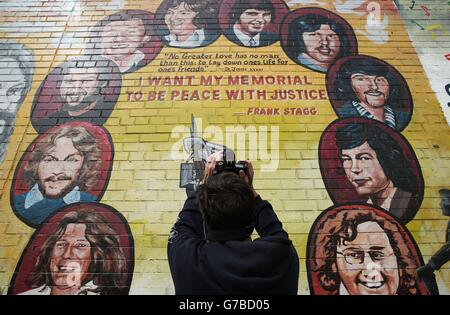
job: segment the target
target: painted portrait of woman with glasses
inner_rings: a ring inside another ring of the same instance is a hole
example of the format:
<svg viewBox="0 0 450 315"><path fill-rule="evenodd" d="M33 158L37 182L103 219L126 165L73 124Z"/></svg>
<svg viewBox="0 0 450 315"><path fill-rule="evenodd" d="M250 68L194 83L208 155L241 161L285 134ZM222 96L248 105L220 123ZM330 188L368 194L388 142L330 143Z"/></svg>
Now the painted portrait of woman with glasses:
<svg viewBox="0 0 450 315"><path fill-rule="evenodd" d="M417 246L407 230L397 220L384 210L369 205L355 204L328 208L316 221L309 234L307 252L307 265L310 290L312 295L427 295L428 293L423 284L416 281L414 271L419 266L423 265L423 259Z"/></svg>

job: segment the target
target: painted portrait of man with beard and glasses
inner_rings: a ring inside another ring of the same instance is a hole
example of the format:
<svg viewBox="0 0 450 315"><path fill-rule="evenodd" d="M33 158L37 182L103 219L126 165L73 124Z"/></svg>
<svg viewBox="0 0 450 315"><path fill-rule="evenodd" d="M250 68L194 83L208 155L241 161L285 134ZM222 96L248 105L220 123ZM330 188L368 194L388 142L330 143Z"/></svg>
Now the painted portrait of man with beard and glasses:
<svg viewBox="0 0 450 315"><path fill-rule="evenodd" d="M16 172L13 187L12 206L18 216L26 223L32 226L38 226L52 213L63 206L77 202L93 202L98 200L107 180L108 167L112 162L112 146L105 131L100 127L85 123L70 123L52 129L36 139L24 156Z"/></svg>
<svg viewBox="0 0 450 315"><path fill-rule="evenodd" d="M36 95L32 110L32 123L36 130L40 133L44 132L53 126L63 124L70 121L84 121L93 123L99 125L103 125L109 117L115 105L120 93L121 85L121 77L120 70L114 62L101 56L81 56L73 59L59 66L52 71L43 82Z"/></svg>
<svg viewBox="0 0 450 315"><path fill-rule="evenodd" d="M327 87L329 97L336 112L340 118L359 117L363 117L373 119L379 121L396 130L401 131L407 126L411 118L413 101L407 84L405 80L397 70L390 65L381 60L368 56L359 55L344 58L336 62L330 70L327 76Z"/></svg>

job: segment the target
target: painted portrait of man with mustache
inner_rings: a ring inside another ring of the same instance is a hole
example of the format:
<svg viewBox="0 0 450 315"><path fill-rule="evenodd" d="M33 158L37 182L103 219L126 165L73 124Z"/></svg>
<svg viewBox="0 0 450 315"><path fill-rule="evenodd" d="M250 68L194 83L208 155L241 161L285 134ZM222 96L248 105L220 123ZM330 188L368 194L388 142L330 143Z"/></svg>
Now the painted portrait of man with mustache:
<svg viewBox="0 0 450 315"><path fill-rule="evenodd" d="M81 121L94 123L98 125L103 125L109 117L113 109L120 94L121 84L121 74L119 69L115 62L101 56L90 56L86 55L74 58L60 65L51 71L41 85L34 100L31 117L34 128L40 133L44 132L55 125L60 125L70 121Z"/></svg>
<svg viewBox="0 0 450 315"><path fill-rule="evenodd" d="M234 3L230 12L230 18L231 26L223 32L229 40L242 46L249 47L261 47L271 45L279 39L278 34L270 31L269 27L274 21L276 17L276 12L275 7L271 0L239 0Z"/></svg>
<svg viewBox="0 0 450 315"><path fill-rule="evenodd" d="M400 74L391 66L380 60L367 56L352 56L338 61L330 71L332 79L326 81L329 88L329 97L332 102L336 112L341 118L358 117L363 117L373 119L382 122L392 128L400 131L404 129L410 120L412 101L406 82ZM337 102L342 103L337 106Z"/></svg>
<svg viewBox="0 0 450 315"><path fill-rule="evenodd" d="M31 155L26 159L23 169L23 179L30 188L28 192L14 196L13 202L16 214L23 218L31 225L38 226L52 213L63 206L77 202L92 202L97 201L97 197L90 192L97 184L100 179L102 163L102 156L101 149L97 140L84 126L63 125L52 133L47 133L37 142Z"/></svg>
<svg viewBox="0 0 450 315"><path fill-rule="evenodd" d="M155 30L163 42L171 47L186 48L194 48L206 46L210 44L218 38L220 34L217 23L219 4L218 0L167 0L162 2L157 10L155 21Z"/></svg>
<svg viewBox="0 0 450 315"><path fill-rule="evenodd" d="M69 68L66 73L62 78L59 89L61 97L64 101L63 108L70 116L79 116L94 108L101 95L100 91L106 82L100 82L98 71L94 68Z"/></svg>
<svg viewBox="0 0 450 315"><path fill-rule="evenodd" d="M391 136L375 126L362 123L350 123L336 129L336 142L342 167L348 180L358 196L365 199L367 203L378 206L388 211L401 222L407 222L411 217L410 204L415 204L417 197L417 188L412 184L416 182L413 172L409 167L401 148Z"/></svg>

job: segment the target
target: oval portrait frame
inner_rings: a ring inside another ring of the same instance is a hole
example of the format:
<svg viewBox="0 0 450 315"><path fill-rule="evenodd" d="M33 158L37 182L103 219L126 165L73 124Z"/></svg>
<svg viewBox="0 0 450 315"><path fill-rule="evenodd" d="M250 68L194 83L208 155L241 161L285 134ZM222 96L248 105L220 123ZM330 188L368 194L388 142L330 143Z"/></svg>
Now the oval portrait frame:
<svg viewBox="0 0 450 315"><path fill-rule="evenodd" d="M403 131L408 125L412 117L413 111L413 99L407 82L405 79L397 69L388 63L380 59L366 55L356 55L352 56L347 56L335 61L329 69L326 75L326 85L328 97L333 108L337 116L341 118L347 118L340 116L339 111L346 101L352 101L349 99L345 99L338 96L339 92L339 87L336 87L336 81L341 82L346 80L340 77L340 72L342 68L349 64L357 62L363 62L366 60L373 63L374 67L385 67L392 76L393 84L391 84L394 88L398 87L399 91L394 94L397 99L395 103L399 102L400 104L396 106L390 106L395 111L400 111L408 114L407 119L398 126L397 131ZM393 93L389 93L391 98ZM349 93L350 89L345 93Z"/></svg>
<svg viewBox="0 0 450 315"><path fill-rule="evenodd" d="M107 16L97 22L95 26L90 31L89 41L87 45L87 55L95 56L102 55L99 48L95 47L95 45L99 40L103 27L112 22L123 21L124 17L134 19L140 19L144 26L145 35L150 37L149 39L143 43L139 51L143 53L144 55L143 59L126 71L122 72L123 75L137 71L146 66L158 56L164 46L158 35L155 33L154 24L155 14L149 11L133 9L122 10Z"/></svg>
<svg viewBox="0 0 450 315"><path fill-rule="evenodd" d="M82 55L71 59L59 65L50 71L40 85L34 97L32 107L30 113L31 122L35 130L40 134L44 133L52 127L73 121L81 121L88 122L99 125L103 125L109 118L114 108L121 93L122 81L122 76L115 62L100 56L96 56ZM65 68L71 65L76 67L83 65L79 68L89 68L98 67L99 82L105 82L106 86L100 88L100 94L101 101L97 104L85 114L77 116L71 117L67 115L57 115L62 112L64 102L60 94L59 85L63 80L63 73ZM88 113L94 113L93 115Z"/></svg>
<svg viewBox="0 0 450 315"><path fill-rule="evenodd" d="M381 217L397 228L395 234L399 233L401 235L394 235L394 238L399 238L406 243L407 249L402 252L409 255L405 258L412 260L415 265L413 272L420 266L424 266L424 261L419 248L413 237L406 227L399 222L391 215L383 209L375 206L365 204L351 203L350 204L336 205L330 207L323 211L315 220L310 230L308 235L306 255L306 262L308 282L311 295L339 295L339 287L333 290L324 288L321 284L319 272L324 271L322 277L327 277L325 270L329 270L327 264L326 248L321 250L317 243L319 238L323 238L324 232L322 231L324 224L328 221L335 221L337 214L343 211L350 213L354 211L364 212L362 215L368 215L372 212L372 216ZM424 283L421 280L417 285L418 295L429 295L428 291ZM401 250L397 245L397 250L399 250L401 255ZM390 238L391 247L393 239Z"/></svg>
<svg viewBox="0 0 450 315"><path fill-rule="evenodd" d="M307 69L320 73L326 73L327 71L318 70L303 64L297 60L299 47L296 43L295 38L299 35L293 33L293 29L291 25L294 21L306 15L318 15L335 22L343 29L343 36L345 40L340 39L342 49L345 49L349 51L342 50L338 55L334 61L330 64L330 68L334 62L343 57L358 54L358 42L354 31L351 25L342 17L328 10L315 7L305 7L294 10L286 16L281 25L280 30L280 38L281 46L286 55L295 63Z"/></svg>
<svg viewBox="0 0 450 315"><path fill-rule="evenodd" d="M120 241L121 247L123 249L127 264L126 273L127 280L126 281L127 288L124 294L128 294L131 284L133 275L135 258L134 249L134 239L127 221L122 214L111 206L99 203L84 203L80 202L65 206L52 214L45 220L41 227L34 232L27 244L17 264L12 278L10 284L8 295L14 295L31 289L27 283L27 278L34 268L36 260L47 237L55 233L59 223L65 214L74 211L81 207L88 207L99 212L107 221L111 227L116 231Z"/></svg>
<svg viewBox="0 0 450 315"><path fill-rule="evenodd" d="M247 48L255 48L266 47L272 45L280 40L280 36L281 24L285 17L289 14L290 10L287 4L282 0L271 0L275 13L275 18L271 21L267 27L266 31L276 36L278 38L268 41L266 43L253 47L245 46L241 41L237 39L236 35L231 34L233 27L233 21L231 21L231 12L232 8L237 1L238 0L223 0L220 6L219 15L219 24L223 34L230 41L239 46Z"/></svg>

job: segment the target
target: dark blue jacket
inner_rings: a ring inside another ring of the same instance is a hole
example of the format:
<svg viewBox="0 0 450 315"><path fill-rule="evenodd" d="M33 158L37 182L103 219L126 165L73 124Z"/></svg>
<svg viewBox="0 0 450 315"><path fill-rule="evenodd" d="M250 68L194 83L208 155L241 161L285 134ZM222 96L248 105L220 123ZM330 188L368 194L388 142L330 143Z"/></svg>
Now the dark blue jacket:
<svg viewBox="0 0 450 315"><path fill-rule="evenodd" d="M172 229L168 246L168 259L176 294L216 295L237 294L297 294L298 287L299 263L297 252L288 237L269 202L262 200L258 195L256 211L257 220L255 228L261 237L253 241L208 241L204 239L203 222L202 217L195 200L195 196L191 196L186 201L177 221Z"/></svg>

